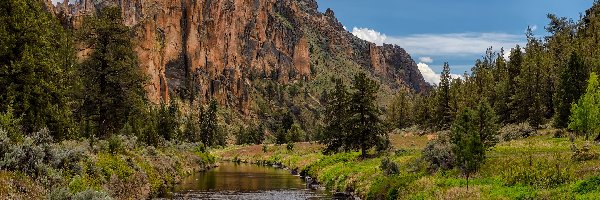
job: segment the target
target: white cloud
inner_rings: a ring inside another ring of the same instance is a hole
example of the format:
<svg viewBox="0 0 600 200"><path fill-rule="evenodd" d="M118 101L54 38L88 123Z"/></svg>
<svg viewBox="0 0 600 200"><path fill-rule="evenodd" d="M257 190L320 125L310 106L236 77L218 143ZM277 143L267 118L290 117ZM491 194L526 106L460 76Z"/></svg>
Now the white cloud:
<svg viewBox="0 0 600 200"><path fill-rule="evenodd" d="M365 28L360 28L354 27L352 30L352 34L361 39L374 43L378 45L382 45L387 39L386 35L371 29Z"/></svg>
<svg viewBox="0 0 600 200"><path fill-rule="evenodd" d="M433 63L433 59L430 57L420 57L419 60L420 62L427 63Z"/></svg>
<svg viewBox="0 0 600 200"><path fill-rule="evenodd" d="M364 28L358 28L354 27L352 33L356 36L360 38L380 45L384 43L398 45L406 49L409 53L418 55L441 56L445 57L456 56L479 56L484 53L487 48L492 47L499 49L503 47L506 49L513 48L516 44L525 45L524 37L520 35L501 33L459 33L437 34L416 34L404 36L388 36L375 30Z"/></svg>
<svg viewBox="0 0 600 200"><path fill-rule="evenodd" d="M537 25L534 25L530 26L531 30L535 32L538 28Z"/></svg>
<svg viewBox="0 0 600 200"><path fill-rule="evenodd" d="M423 77L425 80L427 82L433 85L439 85L441 76L441 74L435 73L429 66L429 65L422 62L421 62L417 64L418 68L423 76ZM455 79L460 78L462 78L462 76L457 74L450 74L451 78Z"/></svg>

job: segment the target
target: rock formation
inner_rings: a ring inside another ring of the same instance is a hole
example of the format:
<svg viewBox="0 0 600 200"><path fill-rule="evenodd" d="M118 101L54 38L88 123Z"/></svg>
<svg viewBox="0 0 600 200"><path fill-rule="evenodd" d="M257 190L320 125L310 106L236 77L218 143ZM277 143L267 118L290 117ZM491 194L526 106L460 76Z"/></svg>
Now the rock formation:
<svg viewBox="0 0 600 200"><path fill-rule="evenodd" d="M140 67L150 78L150 82L146 87L149 99L153 102L168 100L170 95L178 93L205 100L214 97L222 104L238 107L242 111L246 111L251 100L249 93L252 83L250 77L266 77L271 78L282 84L298 80L310 80L314 75L312 58L317 48L329 54L347 59L370 72L383 83L393 89L407 87L415 91L422 91L430 87L424 80L419 71L416 64L405 50L397 46L391 45L378 46L360 39L347 32L329 8L325 13L318 12L316 0L79 0L70 6L66 0L54 9L56 13L62 13L76 28L84 15L94 14L94 10L110 5L115 5L122 8L125 24L135 30L136 50L140 59Z"/></svg>

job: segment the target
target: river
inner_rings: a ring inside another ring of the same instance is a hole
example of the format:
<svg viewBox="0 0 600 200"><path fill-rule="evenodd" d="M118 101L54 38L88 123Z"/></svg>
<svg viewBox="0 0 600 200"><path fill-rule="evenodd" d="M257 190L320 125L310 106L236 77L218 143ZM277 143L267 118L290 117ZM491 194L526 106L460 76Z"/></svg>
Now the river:
<svg viewBox="0 0 600 200"><path fill-rule="evenodd" d="M288 171L272 167L268 167L249 164L240 164L225 162L218 167L204 172L198 173L183 180L175 189L172 198L175 199L210 199L219 200L223 199L242 200L251 200L255 199L268 200L278 200L331 199L331 196L323 191L307 189L306 185L300 177L292 175Z"/></svg>

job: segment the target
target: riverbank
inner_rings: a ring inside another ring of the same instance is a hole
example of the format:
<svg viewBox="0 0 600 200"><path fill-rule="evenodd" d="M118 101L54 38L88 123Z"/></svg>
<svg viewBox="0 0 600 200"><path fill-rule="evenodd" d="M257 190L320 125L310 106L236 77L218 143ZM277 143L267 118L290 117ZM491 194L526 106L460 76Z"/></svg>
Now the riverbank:
<svg viewBox="0 0 600 200"><path fill-rule="evenodd" d="M215 163L214 157L205 151L203 147L190 143L174 143L166 142L159 147L146 146L134 138L119 136L106 140L99 140L91 142L87 140L76 140L51 143L37 144L33 138L26 137L23 142L2 141L3 150L7 151L2 165L4 166L0 172L0 199L145 199L158 196L168 191L183 179L193 173L213 167Z"/></svg>
<svg viewBox="0 0 600 200"><path fill-rule="evenodd" d="M469 182L469 190L466 181L457 170L430 172L428 165L422 158L422 150L433 136L414 136L410 134L395 134L390 136L395 149L388 154L362 160L359 153L344 153L332 155L322 155L322 145L307 143L297 143L291 152L286 146L266 145L242 146L230 147L212 152L221 159L249 163L286 166L291 171L301 172L318 180L322 186L335 192L352 193L363 199L593 199L600 196L600 160L596 157L580 160L573 159L573 153L569 138L556 138L552 135L542 135L500 143L488 153L488 160L484 163L482 168ZM387 158L397 165L398 169L393 173L386 175L381 167L383 158ZM592 145L589 150L594 154L600 153L600 147ZM579 140L575 140L576 147L582 148L586 142Z"/></svg>

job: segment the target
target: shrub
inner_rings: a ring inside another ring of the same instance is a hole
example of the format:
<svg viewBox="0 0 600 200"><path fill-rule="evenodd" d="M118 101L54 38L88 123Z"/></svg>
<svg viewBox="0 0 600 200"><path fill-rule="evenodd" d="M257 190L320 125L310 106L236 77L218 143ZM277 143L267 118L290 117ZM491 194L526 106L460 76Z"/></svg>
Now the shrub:
<svg viewBox="0 0 600 200"><path fill-rule="evenodd" d="M380 168L382 171L384 175L391 175L398 174L400 171L398 164L391 160L387 157L384 157L381 161Z"/></svg>
<svg viewBox="0 0 600 200"><path fill-rule="evenodd" d="M596 159L598 156L599 155L591 151L590 150L590 143L586 144L580 149L577 148L573 142L573 146L572 147L574 151L574 153L571 158L575 161L586 161Z"/></svg>
<svg viewBox="0 0 600 200"><path fill-rule="evenodd" d="M429 142L428 143L422 153L423 159L429 163L428 169L431 171L436 171L441 169L444 170L452 169L454 166L455 156L452 152L452 150L447 133L440 133L437 138Z"/></svg>
<svg viewBox="0 0 600 200"><path fill-rule="evenodd" d="M500 139L505 142L518 139L525 138L532 136L533 136L536 131L536 130L527 123L521 123L519 124L510 124L503 127L499 130Z"/></svg>
<svg viewBox="0 0 600 200"><path fill-rule="evenodd" d="M123 143L121 139L121 138L116 135L112 135L108 140L108 149L109 153L113 154L117 154L123 151Z"/></svg>
<svg viewBox="0 0 600 200"><path fill-rule="evenodd" d="M35 175L37 177L43 174L47 166L46 163L47 153L50 152L50 146L47 144L40 144L35 141L42 141L39 136L35 138L29 137L25 137L22 143L13 144L9 145L9 146L0 162L0 168L15 171L19 170L27 174Z"/></svg>
<svg viewBox="0 0 600 200"><path fill-rule="evenodd" d="M111 200L112 198L106 193L102 191L88 190L86 190L73 195L72 200Z"/></svg>
<svg viewBox="0 0 600 200"><path fill-rule="evenodd" d="M289 151L293 151L294 147L294 143L290 143L292 142L288 143L286 146L286 149Z"/></svg>
<svg viewBox="0 0 600 200"><path fill-rule="evenodd" d="M82 170L81 166L78 163L83 159L84 155L85 147L65 145L66 146L56 146L51 149L51 159L49 163L55 168L68 170L77 174L81 172Z"/></svg>
<svg viewBox="0 0 600 200"><path fill-rule="evenodd" d="M59 189L52 190L49 194L48 197L49 200L71 200L72 198L72 196L68 189L63 188L59 188Z"/></svg>
<svg viewBox="0 0 600 200"><path fill-rule="evenodd" d="M594 176L579 182L575 185L574 192L576 192L580 194L582 194L594 192L600 192L600 176Z"/></svg>

